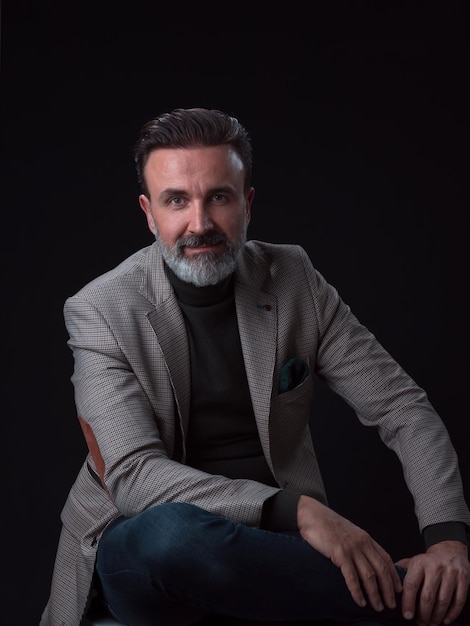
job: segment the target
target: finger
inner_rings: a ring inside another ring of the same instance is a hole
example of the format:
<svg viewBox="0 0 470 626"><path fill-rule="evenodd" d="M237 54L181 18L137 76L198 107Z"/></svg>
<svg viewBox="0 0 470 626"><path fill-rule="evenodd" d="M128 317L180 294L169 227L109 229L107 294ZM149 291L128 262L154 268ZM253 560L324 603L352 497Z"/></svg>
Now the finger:
<svg viewBox="0 0 470 626"><path fill-rule="evenodd" d="M340 568L347 587L354 601L361 607L365 607L367 603L362 589L357 571L352 561L345 561Z"/></svg>
<svg viewBox="0 0 470 626"><path fill-rule="evenodd" d="M392 608L396 605L395 598L395 594L402 593L402 582L394 563L392 559L388 553L377 543L377 548L382 557L386 564L391 576L394 591L393 600L395 602ZM409 559L402 559L402 561L396 564L406 567ZM402 564L406 561L406 565Z"/></svg>
<svg viewBox="0 0 470 626"><path fill-rule="evenodd" d="M384 607L383 601L381 596L378 575L374 566L366 558L356 557L355 564L359 577L367 599L370 605L377 611L382 611Z"/></svg>
<svg viewBox="0 0 470 626"><path fill-rule="evenodd" d="M457 585L447 611L443 617L442 622L446 623L451 623L457 620L465 605L467 600L469 585L467 577L457 576Z"/></svg>
<svg viewBox="0 0 470 626"><path fill-rule="evenodd" d="M419 590L424 579L424 569L420 566L414 565L408 569L403 581L402 606L402 613L405 619L411 620L414 616L416 611L416 603Z"/></svg>
<svg viewBox="0 0 470 626"><path fill-rule="evenodd" d="M436 571L432 576L425 576L416 605L416 613L418 623L429 624L442 624L441 619L447 610L452 596L452 592L450 597L446 597L444 592L441 593L442 575L441 571ZM432 621L431 617L434 613L439 616L437 623Z"/></svg>
<svg viewBox="0 0 470 626"><path fill-rule="evenodd" d="M375 598L375 589L379 595L379 597L388 608L395 608L396 604L396 593L401 593L402 587L400 578L391 558L385 550L378 544L374 542L366 552L367 561L365 561L365 565L364 576L360 576L363 581L372 605L377 611L379 604ZM371 591L374 596L374 602L370 595L369 588L367 581L376 583L370 586ZM371 566L373 571L370 571Z"/></svg>

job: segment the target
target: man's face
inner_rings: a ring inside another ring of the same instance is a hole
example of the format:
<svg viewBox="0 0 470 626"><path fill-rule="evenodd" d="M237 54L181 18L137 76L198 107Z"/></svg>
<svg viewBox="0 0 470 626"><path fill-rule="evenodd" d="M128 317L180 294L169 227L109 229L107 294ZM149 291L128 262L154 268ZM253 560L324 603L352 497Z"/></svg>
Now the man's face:
<svg viewBox="0 0 470 626"><path fill-rule="evenodd" d="M149 228L156 238L166 262L179 278L199 286L214 284L222 280L232 272L245 242L254 192L252 187L245 193L244 184L245 169L237 153L228 144L211 147L197 147L185 149L157 149L151 153L144 170L145 179L150 197L140 195L139 202L146 215Z"/></svg>

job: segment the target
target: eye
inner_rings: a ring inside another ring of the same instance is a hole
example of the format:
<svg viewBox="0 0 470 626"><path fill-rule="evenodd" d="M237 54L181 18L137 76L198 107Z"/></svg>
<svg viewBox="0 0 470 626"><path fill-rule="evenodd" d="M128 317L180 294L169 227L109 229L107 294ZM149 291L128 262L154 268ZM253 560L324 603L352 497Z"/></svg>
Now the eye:
<svg viewBox="0 0 470 626"><path fill-rule="evenodd" d="M176 208L183 206L184 202L183 198L179 197L173 197L169 199L168 204Z"/></svg>
<svg viewBox="0 0 470 626"><path fill-rule="evenodd" d="M221 203L226 201L227 200L227 196L225 194L219 193L217 193L212 196L212 200L217 203Z"/></svg>

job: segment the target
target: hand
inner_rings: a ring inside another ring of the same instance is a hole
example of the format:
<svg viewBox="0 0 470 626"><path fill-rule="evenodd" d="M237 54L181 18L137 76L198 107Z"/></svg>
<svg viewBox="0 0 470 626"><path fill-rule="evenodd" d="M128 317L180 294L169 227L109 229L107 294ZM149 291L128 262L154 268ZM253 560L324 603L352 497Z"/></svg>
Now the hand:
<svg viewBox="0 0 470 626"><path fill-rule="evenodd" d="M367 532L311 497L302 495L299 500L297 511L297 518L300 534L310 545L340 568L348 588L355 602L360 606L365 606L367 602L363 590L364 589L370 604L375 610L380 611L386 606L394 609L396 605L395 594L401 592L402 588L400 579L391 558L383 548L371 538Z"/></svg>
<svg viewBox="0 0 470 626"><path fill-rule="evenodd" d="M463 609L466 599L470 582L470 566L468 555L467 546L459 541L443 541L429 547L425 554L421 554L411 558L401 560L396 564L408 568L403 583L402 608L403 615L407 619L411 619L416 615L417 623L431 626L455 621Z"/></svg>

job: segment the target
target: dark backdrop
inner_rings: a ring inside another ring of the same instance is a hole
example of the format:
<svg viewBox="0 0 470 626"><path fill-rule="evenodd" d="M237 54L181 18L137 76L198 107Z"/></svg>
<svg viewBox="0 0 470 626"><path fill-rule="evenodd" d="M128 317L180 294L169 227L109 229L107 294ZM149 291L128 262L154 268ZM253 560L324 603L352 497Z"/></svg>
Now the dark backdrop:
<svg viewBox="0 0 470 626"><path fill-rule="evenodd" d="M470 476L467 397L469 340L468 325L469 98L467 92L469 49L462 2L324 2L261 7L187 2L164 8L160 2L100 3L11 0L2 4L1 94L3 303L3 415L6 445L2 516L3 561L2 612L8 623L36 624L47 597L60 524L59 513L86 449L75 416L71 383L72 359L62 318L63 301L83 284L152 240L139 207L131 151L140 126L154 115L177 106L219 107L236 115L250 129L254 145L256 197L250 237L303 244L315 264L400 363L426 390L445 422L459 454L468 501ZM319 385L312 427L332 506L369 530L397 559L422 547L399 463L370 430L359 425L347 405ZM23 618L13 621L14 607L20 606Z"/></svg>

